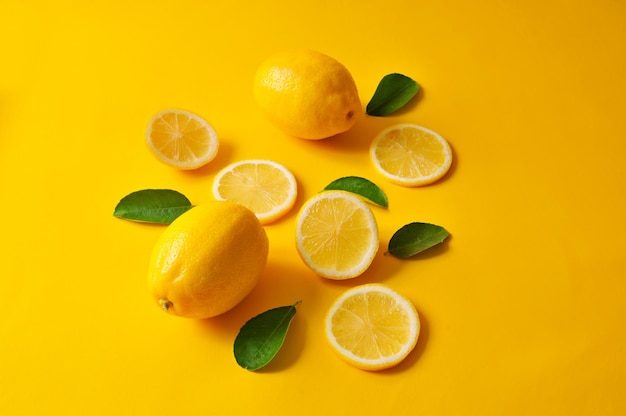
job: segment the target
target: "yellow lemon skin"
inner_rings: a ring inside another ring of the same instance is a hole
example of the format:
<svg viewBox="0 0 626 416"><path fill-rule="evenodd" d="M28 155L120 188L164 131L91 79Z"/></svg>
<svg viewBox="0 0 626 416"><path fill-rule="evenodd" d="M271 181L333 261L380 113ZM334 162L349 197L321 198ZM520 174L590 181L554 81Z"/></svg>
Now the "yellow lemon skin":
<svg viewBox="0 0 626 416"><path fill-rule="evenodd" d="M151 256L149 268L149 282L152 295L158 306L170 314L182 317L201 319L217 316L231 309L243 300L257 284L267 262L269 244L266 232L253 212L238 204L225 201L212 201L192 208L180 216L169 225L157 241Z"/></svg>
<svg viewBox="0 0 626 416"><path fill-rule="evenodd" d="M362 106L354 79L345 66L333 58L321 53L306 49L280 51L268 58L258 67L254 81L254 96L262 112L277 127L288 134L300 138L314 140L324 139L348 131L355 123L362 111Z"/></svg>

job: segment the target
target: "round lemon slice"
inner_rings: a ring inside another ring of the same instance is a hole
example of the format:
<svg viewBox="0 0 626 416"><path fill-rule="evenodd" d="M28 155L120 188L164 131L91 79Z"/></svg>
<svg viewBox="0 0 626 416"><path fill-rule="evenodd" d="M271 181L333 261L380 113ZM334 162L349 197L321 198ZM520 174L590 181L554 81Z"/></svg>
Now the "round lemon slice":
<svg viewBox="0 0 626 416"><path fill-rule="evenodd" d="M147 145L157 159L168 165L179 169L188 170L199 168L214 159L219 147L219 141L215 130L208 122L198 115L184 110L168 109L155 114L149 122L146 134Z"/></svg>
<svg viewBox="0 0 626 416"><path fill-rule="evenodd" d="M443 177L448 171L452 162L452 153L449 143L437 133L429 129L413 124L405 123L392 126L382 131L372 142L370 148L370 156L376 169L391 182L401 186L412 187L426 185L434 182Z"/></svg>
<svg viewBox="0 0 626 416"><path fill-rule="evenodd" d="M346 362L360 369L374 371L390 368L400 363L409 355L416 345L420 331L419 315L410 300L387 286L380 284L366 284L346 290L332 305L325 318L325 335L332 349Z"/></svg>
<svg viewBox="0 0 626 416"><path fill-rule="evenodd" d="M303 205L298 216L296 230L297 249L304 263L312 270L322 277L339 280L347 279L356 277L363 273L371 264L379 248L378 229L373 213L363 200L353 194L343 191L324 191L311 198Z"/></svg>
<svg viewBox="0 0 626 416"><path fill-rule="evenodd" d="M286 214L293 207L297 197L297 184L294 175L281 164L268 160L244 160L230 165L221 170L215 177L213 185L213 194L216 199L239 203L254 212L261 223L266 224L273 222Z"/></svg>

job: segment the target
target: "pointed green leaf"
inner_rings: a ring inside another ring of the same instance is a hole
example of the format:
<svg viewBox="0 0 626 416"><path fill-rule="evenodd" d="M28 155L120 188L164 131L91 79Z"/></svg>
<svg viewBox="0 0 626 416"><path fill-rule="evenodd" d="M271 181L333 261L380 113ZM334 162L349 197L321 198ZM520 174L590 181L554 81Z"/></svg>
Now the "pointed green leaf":
<svg viewBox="0 0 626 416"><path fill-rule="evenodd" d="M342 190L357 194L363 197L372 203L385 208L388 208L388 201L386 196L382 190L377 185L365 178L354 176L347 176L335 180L325 187L324 190Z"/></svg>
<svg viewBox="0 0 626 416"><path fill-rule="evenodd" d="M182 194L176 191L167 189L147 189L134 192L121 199L115 208L113 216L134 221L164 224L169 224L181 214L192 208L191 202Z"/></svg>
<svg viewBox="0 0 626 416"><path fill-rule="evenodd" d="M386 75L382 78L374 94L366 108L366 114L374 116L386 116L398 110L407 104L417 93L419 89L419 84L408 76L396 73Z"/></svg>
<svg viewBox="0 0 626 416"><path fill-rule="evenodd" d="M448 231L442 227L437 225L427 223L413 222L402 227L394 234L390 240L388 248L388 252L393 255L400 258L407 258L412 256L436 245L444 241L449 235Z"/></svg>
<svg viewBox="0 0 626 416"><path fill-rule="evenodd" d="M300 302L289 306L284 306L268 310L252 318L243 325L234 342L234 353L237 363L242 367L248 370L253 371L261 368L270 362L278 352L282 346L292 319L296 312L296 307Z"/></svg>

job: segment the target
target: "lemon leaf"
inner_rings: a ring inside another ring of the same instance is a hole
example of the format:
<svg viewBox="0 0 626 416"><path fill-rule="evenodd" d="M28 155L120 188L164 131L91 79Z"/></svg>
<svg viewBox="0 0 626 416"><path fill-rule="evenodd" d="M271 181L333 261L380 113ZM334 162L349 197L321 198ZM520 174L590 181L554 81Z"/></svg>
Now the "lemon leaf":
<svg viewBox="0 0 626 416"><path fill-rule="evenodd" d="M131 193L121 199L115 208L113 216L131 221L146 222L164 224L169 224L180 215L190 209L192 205L188 198L179 192L167 189L146 189Z"/></svg>
<svg viewBox="0 0 626 416"><path fill-rule="evenodd" d="M342 190L360 195L368 201L376 205L386 208L388 207L388 201L384 192L375 184L369 180L361 177L353 176L347 176L334 180L323 189L326 190Z"/></svg>
<svg viewBox="0 0 626 416"><path fill-rule="evenodd" d="M296 307L300 302L287 306L283 306L268 310L248 320L241 328L234 342L234 353L237 363L243 368L252 371L258 370L270 362L276 355L282 346L292 319L295 315L296 311Z"/></svg>
<svg viewBox="0 0 626 416"><path fill-rule="evenodd" d="M449 236L449 232L444 228L440 226L432 224L419 222L414 222L405 225L395 232L389 241L388 252L393 255L400 258L408 258L414 255L430 248L444 241Z"/></svg>
<svg viewBox="0 0 626 416"><path fill-rule="evenodd" d="M398 110L407 104L417 93L419 89L419 84L409 77L398 73L394 73L384 76L380 81L374 94L366 108L366 114L374 116L386 116Z"/></svg>

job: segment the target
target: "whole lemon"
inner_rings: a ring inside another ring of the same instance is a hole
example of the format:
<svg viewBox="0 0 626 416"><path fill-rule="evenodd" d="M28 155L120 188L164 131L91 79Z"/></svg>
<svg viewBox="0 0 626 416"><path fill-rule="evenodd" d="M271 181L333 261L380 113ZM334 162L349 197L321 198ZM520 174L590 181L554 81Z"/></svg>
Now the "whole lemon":
<svg viewBox="0 0 626 416"><path fill-rule="evenodd" d="M183 317L203 319L221 314L231 309L245 298L256 285L266 265L268 253L268 238L264 229L252 211L238 204L225 201L214 201L193 207L173 221L166 229L157 241L151 256L149 270L149 281L152 295L159 306L169 313Z"/></svg>
<svg viewBox="0 0 626 416"><path fill-rule="evenodd" d="M355 123L362 109L355 81L345 66L333 58L315 51L298 49L282 51L275 54L266 59L257 70L254 81L254 96L261 110L272 123L285 132L296 137L315 140L327 138L349 130Z"/></svg>

